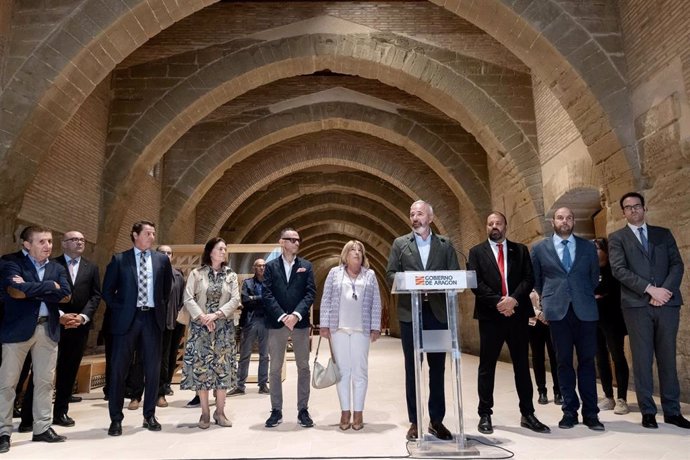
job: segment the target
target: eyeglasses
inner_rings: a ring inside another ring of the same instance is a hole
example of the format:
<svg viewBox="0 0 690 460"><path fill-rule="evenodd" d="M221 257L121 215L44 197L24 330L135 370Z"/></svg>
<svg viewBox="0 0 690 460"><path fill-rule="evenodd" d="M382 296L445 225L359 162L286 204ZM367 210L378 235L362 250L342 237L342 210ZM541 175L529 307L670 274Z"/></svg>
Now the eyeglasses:
<svg viewBox="0 0 690 460"><path fill-rule="evenodd" d="M256 268L262 268L266 266L266 264L257 264L253 266Z"/></svg>
<svg viewBox="0 0 690 460"><path fill-rule="evenodd" d="M643 205L641 204L634 204L636 205L631 205L623 206L623 210L626 212L629 212L634 210L637 211L641 210L643 207Z"/></svg>
<svg viewBox="0 0 690 460"><path fill-rule="evenodd" d="M78 242L85 243L85 238L82 238L74 237L72 238L71 238L63 240L65 242L77 243Z"/></svg>
<svg viewBox="0 0 690 460"><path fill-rule="evenodd" d="M299 238L291 238L283 237L282 240L288 241L294 244L296 243L300 243L301 241L301 239Z"/></svg>

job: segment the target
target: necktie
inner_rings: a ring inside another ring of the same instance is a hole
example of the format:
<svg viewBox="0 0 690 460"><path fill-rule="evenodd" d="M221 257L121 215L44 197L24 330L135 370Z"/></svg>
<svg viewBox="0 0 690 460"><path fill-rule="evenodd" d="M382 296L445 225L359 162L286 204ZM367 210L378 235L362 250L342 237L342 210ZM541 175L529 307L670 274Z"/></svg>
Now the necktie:
<svg viewBox="0 0 690 460"><path fill-rule="evenodd" d="M640 238L641 243L646 253L647 251L648 253L648 241L645 235L645 232L643 227L639 227L638 230Z"/></svg>
<svg viewBox="0 0 690 460"><path fill-rule="evenodd" d="M567 272L569 272L571 268L572 264L572 261L570 253L568 246L569 241L568 240L564 240L562 241L563 247L564 245L563 252L562 263Z"/></svg>
<svg viewBox="0 0 690 460"><path fill-rule="evenodd" d="M141 251L140 256L139 273L138 284L138 293L137 302L138 306L147 306L148 300L148 284L146 264L146 252Z"/></svg>
<svg viewBox="0 0 690 460"><path fill-rule="evenodd" d="M502 296L507 296L507 287L505 274L504 261L503 243L497 243L498 251L498 263L499 269L501 276L501 292Z"/></svg>
<svg viewBox="0 0 690 460"><path fill-rule="evenodd" d="M69 265L69 270L72 281L74 282L76 278L76 266L78 262L77 259L71 259Z"/></svg>

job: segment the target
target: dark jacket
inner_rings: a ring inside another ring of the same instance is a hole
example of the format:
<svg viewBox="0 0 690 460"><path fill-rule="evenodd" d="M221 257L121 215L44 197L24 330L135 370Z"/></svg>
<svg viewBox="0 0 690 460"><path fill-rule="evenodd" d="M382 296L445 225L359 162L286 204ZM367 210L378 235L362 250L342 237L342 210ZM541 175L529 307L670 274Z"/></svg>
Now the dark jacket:
<svg viewBox="0 0 690 460"><path fill-rule="evenodd" d="M285 325L278 320L282 315L297 312L301 315L302 319L297 323L296 328L305 328L309 326L309 312L314 300L316 290L312 268L312 264L307 260L296 256L294 266L293 264L289 283L286 278L282 256L267 262L264 277L263 301L264 305L266 328L279 329Z"/></svg>

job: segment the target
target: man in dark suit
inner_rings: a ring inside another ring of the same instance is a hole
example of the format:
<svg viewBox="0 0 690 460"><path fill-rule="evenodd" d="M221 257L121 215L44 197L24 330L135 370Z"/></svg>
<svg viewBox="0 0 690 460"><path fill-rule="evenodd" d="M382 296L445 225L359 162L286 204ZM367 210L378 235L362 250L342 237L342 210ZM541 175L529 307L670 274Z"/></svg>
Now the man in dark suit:
<svg viewBox="0 0 690 460"><path fill-rule="evenodd" d="M63 255L52 260L66 269L72 295L70 302L61 305L61 321L77 325L69 328L61 326L56 369L55 386L55 399L53 409L53 424L68 427L74 426L75 422L68 414L70 400L72 396L72 392L87 341L90 328L101 298L99 269L96 265L82 257L85 247L85 239L82 233L75 231L69 231L64 234L62 241ZM23 411L20 426L32 426L33 416L30 410ZM30 407L34 385L30 384L23 406Z"/></svg>
<svg viewBox="0 0 690 460"><path fill-rule="evenodd" d="M112 363L108 399L111 422L108 432L112 437L122 435L122 428L125 378L135 350L142 355L145 373L144 428L155 432L162 429L155 416L160 370L162 332L165 326L166 309L172 283L172 271L170 261L166 255L151 250L155 239L155 225L148 221L139 221L134 224L131 231L131 237L134 247L127 251L115 254L106 269L103 285L103 296L110 314L110 331L112 335Z"/></svg>
<svg viewBox="0 0 690 460"><path fill-rule="evenodd" d="M609 258L613 274L621 282L621 305L629 336L632 353L636 395L642 416L642 425L647 428L657 428L656 415L657 407L653 399L653 360L656 355L662 408L665 422L690 430L690 422L681 415L679 402L680 390L676 366L676 339L679 325L680 307L683 303L680 286L684 272L684 265L672 233L666 228L647 225L645 221L645 201L641 194L632 192L624 195L619 201L628 224L623 228L611 234L609 238Z"/></svg>
<svg viewBox="0 0 690 460"><path fill-rule="evenodd" d="M63 254L54 260L66 269L72 293L71 301L61 307L66 316L70 316L80 325L75 328L62 328L58 352L55 387L56 391L53 412L53 423L62 426L73 426L76 422L67 415L72 391L95 315L101 299L99 267L82 256L85 249L85 239L83 234L77 231L69 231L64 234L62 241Z"/></svg>
<svg viewBox="0 0 690 460"><path fill-rule="evenodd" d="M392 286L396 273L404 271L443 270L460 270L456 252L450 238L432 233L431 226L434 216L431 205L419 199L411 205L409 216L413 232L396 239L392 245L387 266L387 283ZM405 381L408 418L411 425L406 435L408 440L416 440L418 436L415 377L415 364L412 322L411 299L410 295L399 295L397 301L397 308L405 366ZM444 389L445 353L426 353L429 370L429 410L430 422L428 430L433 435L443 440L452 440L452 433L442 424L445 414L445 394ZM422 304L422 320L424 329L431 330L448 329L445 294L430 294L424 297Z"/></svg>
<svg viewBox="0 0 690 460"><path fill-rule="evenodd" d="M479 323L480 345L480 360L478 372L479 416L478 430L485 434L493 433L492 414L496 364L504 343L507 343L512 361L521 417L521 426L540 433L547 433L551 430L536 418L532 399L533 389L529 366L529 318L535 315L529 295L534 285L533 272L529 252L526 246L505 239L507 228L507 219L501 212L493 212L487 216L486 227L488 239L472 248L469 253L468 270L475 270L477 277L477 288L471 290L475 293L474 317Z"/></svg>
<svg viewBox="0 0 690 460"><path fill-rule="evenodd" d="M5 313L0 326L0 341L3 345L3 361L0 369L0 453L9 451L12 428L12 413L15 396L15 389L26 355L31 352L34 367L33 378L35 389L33 408L35 416L32 441L63 442L66 437L57 435L51 426L51 409L52 389L60 330L60 304L70 301L70 289L65 268L48 260L52 249L52 234L50 230L40 227L30 227L25 234L27 238L23 244L28 254L21 260L5 263L2 274L2 290L5 295ZM65 317L65 325L72 326L69 322Z"/></svg>
<svg viewBox="0 0 690 460"><path fill-rule="evenodd" d="M238 381L237 386L229 395L244 395L246 390L245 385L248 373L253 344L258 341L259 355L258 378L259 394L269 394L268 379L268 367L269 363L268 350L268 336L265 324L265 317L262 298L264 276L266 264L264 259L256 259L253 265L254 276L243 281L241 293L242 309L240 320L241 333L240 350L240 357L238 365Z"/></svg>
<svg viewBox="0 0 690 460"><path fill-rule="evenodd" d="M552 340L558 363L558 375L563 401L562 407L563 415L558 427L565 429L571 428L578 423L578 411L580 404L576 390L576 380L582 402L583 423L592 430L601 431L605 429L598 417L595 364L598 312L594 292L599 282L599 263L595 247L591 242L573 235L575 218L570 208L560 208L555 211L552 221L554 235L539 242L533 247L532 258L535 280L535 289L541 297L544 319L549 322ZM573 347L577 351L577 377L573 365Z"/></svg>
<svg viewBox="0 0 690 460"><path fill-rule="evenodd" d="M313 427L313 422L308 411L308 404L310 391L309 344L309 314L316 291L311 262L297 256L301 242L298 232L291 228L285 228L280 235L281 256L266 264L262 297L264 303L265 323L268 330L268 348L270 364L269 378L270 384L271 414L264 425L268 428L274 427L282 422L282 410L283 400L281 374L288 339L292 338L293 350L298 371L297 394L298 422L302 427Z"/></svg>

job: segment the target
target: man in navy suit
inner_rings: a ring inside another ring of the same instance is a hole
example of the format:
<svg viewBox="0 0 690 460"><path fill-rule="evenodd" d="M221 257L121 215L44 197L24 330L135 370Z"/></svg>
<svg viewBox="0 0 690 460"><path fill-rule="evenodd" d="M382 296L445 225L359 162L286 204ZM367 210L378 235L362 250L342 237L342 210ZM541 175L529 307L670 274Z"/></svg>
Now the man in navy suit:
<svg viewBox="0 0 690 460"><path fill-rule="evenodd" d="M125 378L135 350L141 354L144 365L146 386L145 391L143 427L153 431L161 431L161 426L155 416L160 371L162 332L165 326L166 309L172 284L172 270L169 258L165 255L152 250L156 235L155 224L148 221L139 221L134 224L131 231L132 249L114 255L106 269L103 285L103 294L110 316L110 331L112 335L112 360L108 399L111 422L108 432L112 437L122 435L122 428Z"/></svg>
<svg viewBox="0 0 690 460"><path fill-rule="evenodd" d="M645 198L639 193L632 192L624 195L619 201L628 224L623 228L611 234L609 239L610 261L613 274L621 283L621 305L630 340L633 362L636 395L642 416L642 425L646 428L658 428L655 417L657 407L653 399L653 362L656 355L661 401L665 422L683 428L690 429L690 422L681 415L679 402L680 390L676 366L676 339L679 326L680 308L683 302L680 290L680 286L684 272L684 265L675 240L669 229L647 225L645 221Z"/></svg>
<svg viewBox="0 0 690 460"><path fill-rule="evenodd" d="M387 265L387 283L392 286L397 272L431 270L459 270L460 268L455 249L449 237L432 233L431 226L434 216L432 205L422 200L417 200L411 205L409 215L412 232L395 239L391 247ZM407 412L410 425L405 437L410 441L417 440L422 428L417 424L418 420L416 401L415 364L411 301L411 295L399 295L397 301L397 311L400 324L401 338L405 368L405 381ZM445 416L445 392L444 381L446 353L425 353L429 368L429 396L428 405L430 421L428 428L429 433L442 440L453 440L452 434L442 423ZM448 329L445 294L430 294L422 300L422 319L424 330L439 330Z"/></svg>
<svg viewBox="0 0 690 460"><path fill-rule="evenodd" d="M2 289L5 294L5 313L0 326L0 341L3 345L3 360L0 369L0 453L9 451L12 428L12 413L15 396L15 389L26 355L31 352L33 363L33 378L35 393L33 404L34 419L32 441L63 442L66 437L57 435L51 427L51 409L52 389L60 330L60 317L59 304L70 301L70 289L66 272L62 266L48 260L52 249L52 234L50 230L40 227L30 227L26 232L26 240L22 243L27 254L24 258L5 263L2 274ZM73 327L68 318L64 318L67 327Z"/></svg>
<svg viewBox="0 0 690 460"><path fill-rule="evenodd" d="M533 402L533 389L529 367L529 318L536 316L529 296L534 284L533 272L529 252L526 246L506 240L507 220L502 213L495 211L487 216L486 227L488 239L469 250L468 270L475 270L477 278L477 288L472 289L475 296L474 318L478 320L480 339L480 360L478 372L479 416L478 430L485 434L493 433L491 418L494 401L493 396L496 364L504 343L508 346L513 366L515 383L518 394L521 416L521 426L540 433L547 433L551 430L536 418Z"/></svg>
<svg viewBox="0 0 690 460"><path fill-rule="evenodd" d="M296 256L300 247L301 240L297 231L291 228L285 228L280 235L281 256L266 263L262 296L264 304L265 322L268 331L269 373L271 408L271 413L265 424L267 428L275 427L282 422L282 410L283 400L281 374L288 339L292 338L293 350L298 371L297 394L298 423L305 428L314 426L308 411L308 404L310 391L309 344L309 313L315 297L315 285L312 264L307 260Z"/></svg>
<svg viewBox="0 0 690 460"><path fill-rule="evenodd" d="M537 243L532 250L532 258L535 280L535 289L541 297L544 317L549 322L551 335L558 363L558 376L563 398L563 416L559 424L559 428L571 428L578 423L578 410L581 404L575 389L577 383L582 403L583 423L592 430L601 431L605 429L598 417L595 364L598 312L594 291L599 282L599 263L595 247L591 242L573 235L575 218L571 209L563 207L556 210L552 222L554 235ZM573 365L573 347L577 352L577 377Z"/></svg>

